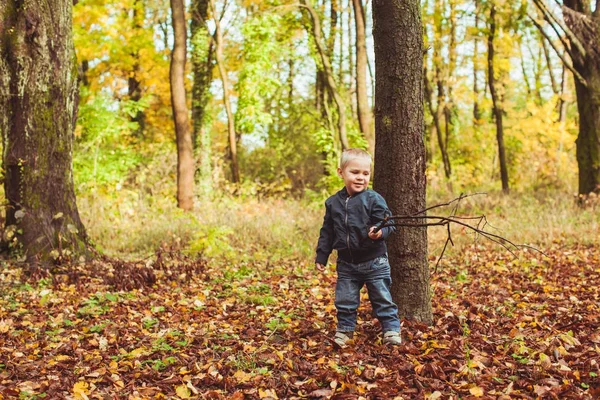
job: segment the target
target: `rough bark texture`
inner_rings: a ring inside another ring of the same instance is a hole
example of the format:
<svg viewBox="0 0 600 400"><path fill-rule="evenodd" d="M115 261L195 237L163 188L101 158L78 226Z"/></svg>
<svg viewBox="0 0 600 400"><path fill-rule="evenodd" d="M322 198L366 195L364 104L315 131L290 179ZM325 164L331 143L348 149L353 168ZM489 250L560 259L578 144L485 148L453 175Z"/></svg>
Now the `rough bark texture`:
<svg viewBox="0 0 600 400"><path fill-rule="evenodd" d="M492 5L490 15L490 22L488 38L488 81L493 104L493 113L495 118L497 143L501 176L502 188L503 192L508 193L509 191L509 183L504 141L503 122L503 114L502 101L498 95L495 82L494 55L494 40L496 27L495 18L496 13L495 6Z"/></svg>
<svg viewBox="0 0 600 400"><path fill-rule="evenodd" d="M589 1L577 0L565 0L563 10L565 22L583 47L583 54L571 37L571 56L574 68L584 79L587 85L582 84L579 80L575 79L575 83L579 115L579 133L576 142L576 153L579 170L579 194L586 194L593 192L600 193L600 18L599 11L592 12Z"/></svg>
<svg viewBox="0 0 600 400"><path fill-rule="evenodd" d="M375 137L373 131L373 124L372 111L369 105L367 83L367 66L368 62L366 44L365 15L365 11L361 0L353 0L355 22L356 36L356 85L357 105L359 124L361 131L367 140L371 151L374 151L375 141Z"/></svg>
<svg viewBox="0 0 600 400"><path fill-rule="evenodd" d="M191 25L192 67L194 79L192 91L192 114L193 126L192 143L197 151L198 171L199 194L203 196L208 195L212 190L211 146L210 133L206 128L205 111L210 95L209 89L212 78L213 47L206 24L208 16L209 0L193 0L192 7Z"/></svg>
<svg viewBox="0 0 600 400"><path fill-rule="evenodd" d="M0 129L3 141L3 167L5 171L4 188L7 201L4 241L14 253L24 256L31 262L45 262L52 258L72 254L76 256L87 255L86 233L78 212L74 190L72 163L73 133L78 111L78 65L75 57L72 35L72 0L38 1L3 0L0 5Z"/></svg>
<svg viewBox="0 0 600 400"><path fill-rule="evenodd" d="M175 125L178 161L177 170L177 194L178 206L184 210L193 210L194 180L194 163L192 139L186 102L185 81L186 46L187 35L186 31L185 8L183 0L171 0L172 20L174 35L174 45L171 56L170 76L171 86L171 99Z"/></svg>
<svg viewBox="0 0 600 400"><path fill-rule="evenodd" d="M423 34L419 0L392 1L388 0L374 0L373 4L376 80L375 113L376 139L374 188L383 195L394 214L410 214L425 208L426 181L425 170L426 165L424 140L423 79ZM398 305L401 317L432 323L431 291L427 258L427 228L400 228L388 241L393 283L392 294Z"/></svg>

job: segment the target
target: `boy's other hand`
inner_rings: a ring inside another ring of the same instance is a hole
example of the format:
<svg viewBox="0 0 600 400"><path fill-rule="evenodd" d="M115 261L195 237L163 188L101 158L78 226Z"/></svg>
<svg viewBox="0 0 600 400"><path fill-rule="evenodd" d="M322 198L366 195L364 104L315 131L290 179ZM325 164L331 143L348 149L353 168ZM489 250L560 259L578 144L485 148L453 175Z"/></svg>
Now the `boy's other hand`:
<svg viewBox="0 0 600 400"><path fill-rule="evenodd" d="M372 227L371 227L368 234L369 238L373 240L377 240L381 238L382 236L382 231L380 228L375 234L374 231L377 228L374 226Z"/></svg>
<svg viewBox="0 0 600 400"><path fill-rule="evenodd" d="M325 265L319 263L315 263L316 268L320 271L325 271Z"/></svg>

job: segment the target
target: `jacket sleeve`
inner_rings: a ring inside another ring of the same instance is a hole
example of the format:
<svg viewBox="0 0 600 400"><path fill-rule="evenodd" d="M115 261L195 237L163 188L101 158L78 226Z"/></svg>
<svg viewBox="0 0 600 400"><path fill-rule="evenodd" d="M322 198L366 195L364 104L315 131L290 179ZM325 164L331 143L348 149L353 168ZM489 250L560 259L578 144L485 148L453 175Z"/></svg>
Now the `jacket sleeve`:
<svg viewBox="0 0 600 400"><path fill-rule="evenodd" d="M391 211L389 209L385 200L381 195L377 194L373 203L371 216L372 220L376 223L382 221L383 219L392 215ZM382 240L387 239L392 233L396 231L396 226L386 226L381 229L382 233ZM393 219L389 222L393 223Z"/></svg>
<svg viewBox="0 0 600 400"><path fill-rule="evenodd" d="M327 202L325 204L326 211L323 223L323 225L320 230L320 234L316 251L316 258L315 262L326 266L329 256L333 250L334 230L331 209Z"/></svg>

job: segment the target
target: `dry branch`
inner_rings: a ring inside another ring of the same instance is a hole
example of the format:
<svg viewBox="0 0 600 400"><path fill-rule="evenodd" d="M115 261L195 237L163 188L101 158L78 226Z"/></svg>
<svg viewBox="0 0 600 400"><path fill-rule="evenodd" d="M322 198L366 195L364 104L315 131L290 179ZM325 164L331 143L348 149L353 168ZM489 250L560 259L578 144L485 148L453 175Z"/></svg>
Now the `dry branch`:
<svg viewBox="0 0 600 400"><path fill-rule="evenodd" d="M387 217L382 221L375 225L375 232L379 231L381 228L389 226L409 227L413 228L417 227L446 226L448 235L441 253L435 265L435 271L442 258L449 242L454 247L451 232L451 224L455 224L471 230L477 234L501 246L511 253L516 258L515 250L526 248L531 249L540 253L545 254L540 250L531 246L522 244L518 244L501 236L485 230L486 226L491 226L487 220L486 215L474 216L462 216L456 215L460 201L465 198L485 193L478 193L470 195L462 195L448 202L435 205L408 215L394 215ZM448 216L432 215L425 215L426 212L432 209L453 205L451 204L455 203L449 215ZM463 222L470 220L478 221L474 224ZM423 222L423 220L428 221L432 222Z"/></svg>

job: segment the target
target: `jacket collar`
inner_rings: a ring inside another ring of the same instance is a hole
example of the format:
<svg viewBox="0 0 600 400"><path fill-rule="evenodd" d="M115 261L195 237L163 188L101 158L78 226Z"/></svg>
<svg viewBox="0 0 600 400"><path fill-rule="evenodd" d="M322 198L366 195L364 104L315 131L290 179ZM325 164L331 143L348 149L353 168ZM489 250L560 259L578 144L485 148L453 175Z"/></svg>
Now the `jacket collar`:
<svg viewBox="0 0 600 400"><path fill-rule="evenodd" d="M338 193L339 196L344 200L351 196L349 194L346 188L347 187L343 187ZM356 197L368 191L369 190L368 188L363 191L358 193L351 197Z"/></svg>

